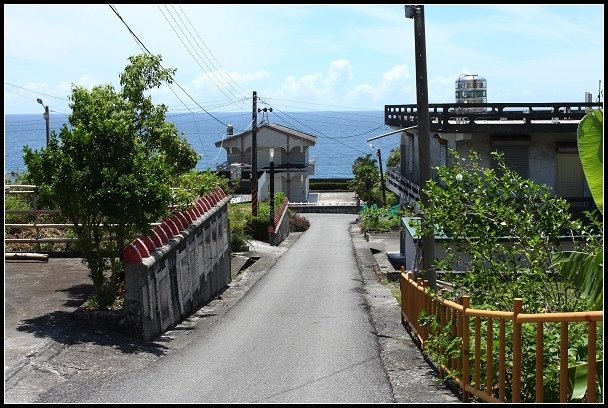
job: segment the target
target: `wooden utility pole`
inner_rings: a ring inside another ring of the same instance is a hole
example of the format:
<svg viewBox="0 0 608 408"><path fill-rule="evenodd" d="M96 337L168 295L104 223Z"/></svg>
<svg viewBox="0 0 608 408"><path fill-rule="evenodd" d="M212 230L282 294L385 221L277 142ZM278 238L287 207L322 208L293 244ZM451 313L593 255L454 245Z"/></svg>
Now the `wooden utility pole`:
<svg viewBox="0 0 608 408"><path fill-rule="evenodd" d="M258 216L257 183L258 183L257 176L257 107L257 92L253 90L253 100L252 123L252 137L251 160L251 175L250 173L251 181L251 197L252 209L251 211L253 216Z"/></svg>

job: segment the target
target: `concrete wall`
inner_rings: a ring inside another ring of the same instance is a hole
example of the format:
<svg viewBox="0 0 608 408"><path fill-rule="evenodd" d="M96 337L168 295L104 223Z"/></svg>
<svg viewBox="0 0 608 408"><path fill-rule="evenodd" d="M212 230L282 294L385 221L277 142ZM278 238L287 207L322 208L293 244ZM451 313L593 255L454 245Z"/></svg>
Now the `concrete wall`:
<svg viewBox="0 0 608 408"><path fill-rule="evenodd" d="M155 228L151 236L142 237L129 244L123 253L123 261L125 265L125 301L124 308L133 326L132 331L135 336L148 340L156 337L194 312L224 290L230 281L231 273L230 243L228 221L228 205L230 198L219 188L213 192L199 199L192 208L174 215Z"/></svg>
<svg viewBox="0 0 608 408"><path fill-rule="evenodd" d="M400 248L402 248L402 254L404 257L404 264L407 271L419 270L422 253L420 237L416 232L414 227L409 222L418 223L418 219L414 217L402 217L402 227L400 235ZM447 259L449 247L455 248L454 243L443 237L435 236L435 258L440 259ZM463 272L467 271L470 263L470 256L465 252L455 252L456 262L452 270ZM565 251L569 251L574 249L574 245L571 237L563 237L560 241L560 250ZM506 246L511 245L506 239L504 245ZM525 260L521 264L526 265Z"/></svg>
<svg viewBox="0 0 608 408"><path fill-rule="evenodd" d="M288 202L286 198L281 205L280 205L275 214L274 226L274 232L269 232L269 243L273 246L278 246L289 234L289 218L287 213L288 209Z"/></svg>

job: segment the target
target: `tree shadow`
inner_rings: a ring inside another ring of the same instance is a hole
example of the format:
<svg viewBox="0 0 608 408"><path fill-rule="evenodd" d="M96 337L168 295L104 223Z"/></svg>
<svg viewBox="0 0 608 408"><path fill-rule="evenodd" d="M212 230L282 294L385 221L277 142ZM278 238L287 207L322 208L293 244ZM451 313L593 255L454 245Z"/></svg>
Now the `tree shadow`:
<svg viewBox="0 0 608 408"><path fill-rule="evenodd" d="M63 306L77 309L73 311L52 311L40 316L20 321L16 329L18 331L30 333L36 337L50 339L56 342L71 345L88 343L104 347L110 347L125 353L149 353L159 357L167 352L168 347L162 343L168 341L161 338L151 341L146 341L126 334L115 321L117 313L110 313L95 311L87 311L80 307L84 303L94 287L90 284L79 284L59 291L69 294Z"/></svg>

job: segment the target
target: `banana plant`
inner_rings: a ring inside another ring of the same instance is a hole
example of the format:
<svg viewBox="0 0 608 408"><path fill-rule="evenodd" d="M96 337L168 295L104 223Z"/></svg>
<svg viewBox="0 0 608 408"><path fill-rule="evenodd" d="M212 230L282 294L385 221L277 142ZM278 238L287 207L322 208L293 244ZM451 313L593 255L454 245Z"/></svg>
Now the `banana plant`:
<svg viewBox="0 0 608 408"><path fill-rule="evenodd" d="M598 208L603 216L603 111L600 109L588 112L578 125L577 132L577 142L579 154L586 180L594 200Z"/></svg>
<svg viewBox="0 0 608 408"><path fill-rule="evenodd" d="M590 247L589 252L573 251L566 251L559 253L554 256L552 265L560 270L562 276L573 282L582 289L583 295L588 300L590 308L597 310L603 310L603 236L596 240L597 244ZM599 109L588 112L578 125L577 134L577 143L584 174L597 207L603 215L603 111Z"/></svg>
<svg viewBox="0 0 608 408"><path fill-rule="evenodd" d="M559 269L562 276L569 280L582 289L582 296L588 301L589 307L595 310L603 310L603 235L589 252L571 251L564 251L554 256L552 265ZM585 177L595 203L601 214L603 215L603 113L601 109L588 112L578 125L577 132L577 145ZM587 372L588 364L584 362L578 362L569 366L569 385L572 400L578 400L583 399L587 391ZM603 364L599 364L596 371L599 379L596 383L602 384L603 374ZM599 387L599 395L601 401L603 398L603 388Z"/></svg>

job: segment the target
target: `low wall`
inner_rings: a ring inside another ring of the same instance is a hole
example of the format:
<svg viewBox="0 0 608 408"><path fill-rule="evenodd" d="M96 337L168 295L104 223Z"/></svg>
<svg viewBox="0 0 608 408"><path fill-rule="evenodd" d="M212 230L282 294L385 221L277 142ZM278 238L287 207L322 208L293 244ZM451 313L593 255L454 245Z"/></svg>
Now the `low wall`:
<svg viewBox="0 0 608 408"><path fill-rule="evenodd" d="M290 204L289 207L293 212L298 213L329 213L352 214L359 214L361 210L361 205L337 205L299 204Z"/></svg>
<svg viewBox="0 0 608 408"><path fill-rule="evenodd" d="M288 201L286 198L279 207L278 211L276 212L274 221L273 232L269 232L269 243L273 246L278 246L282 241L286 239L290 232L289 228L288 205Z"/></svg>
<svg viewBox="0 0 608 408"><path fill-rule="evenodd" d="M151 236L138 238L125 249L122 259L125 264L125 298L124 309L133 325L131 334L144 339L149 340L159 335L188 316L222 292L231 280L231 264L228 219L228 205L230 198L219 188L211 193L198 199L193 206L187 210L175 214L154 229Z"/></svg>

